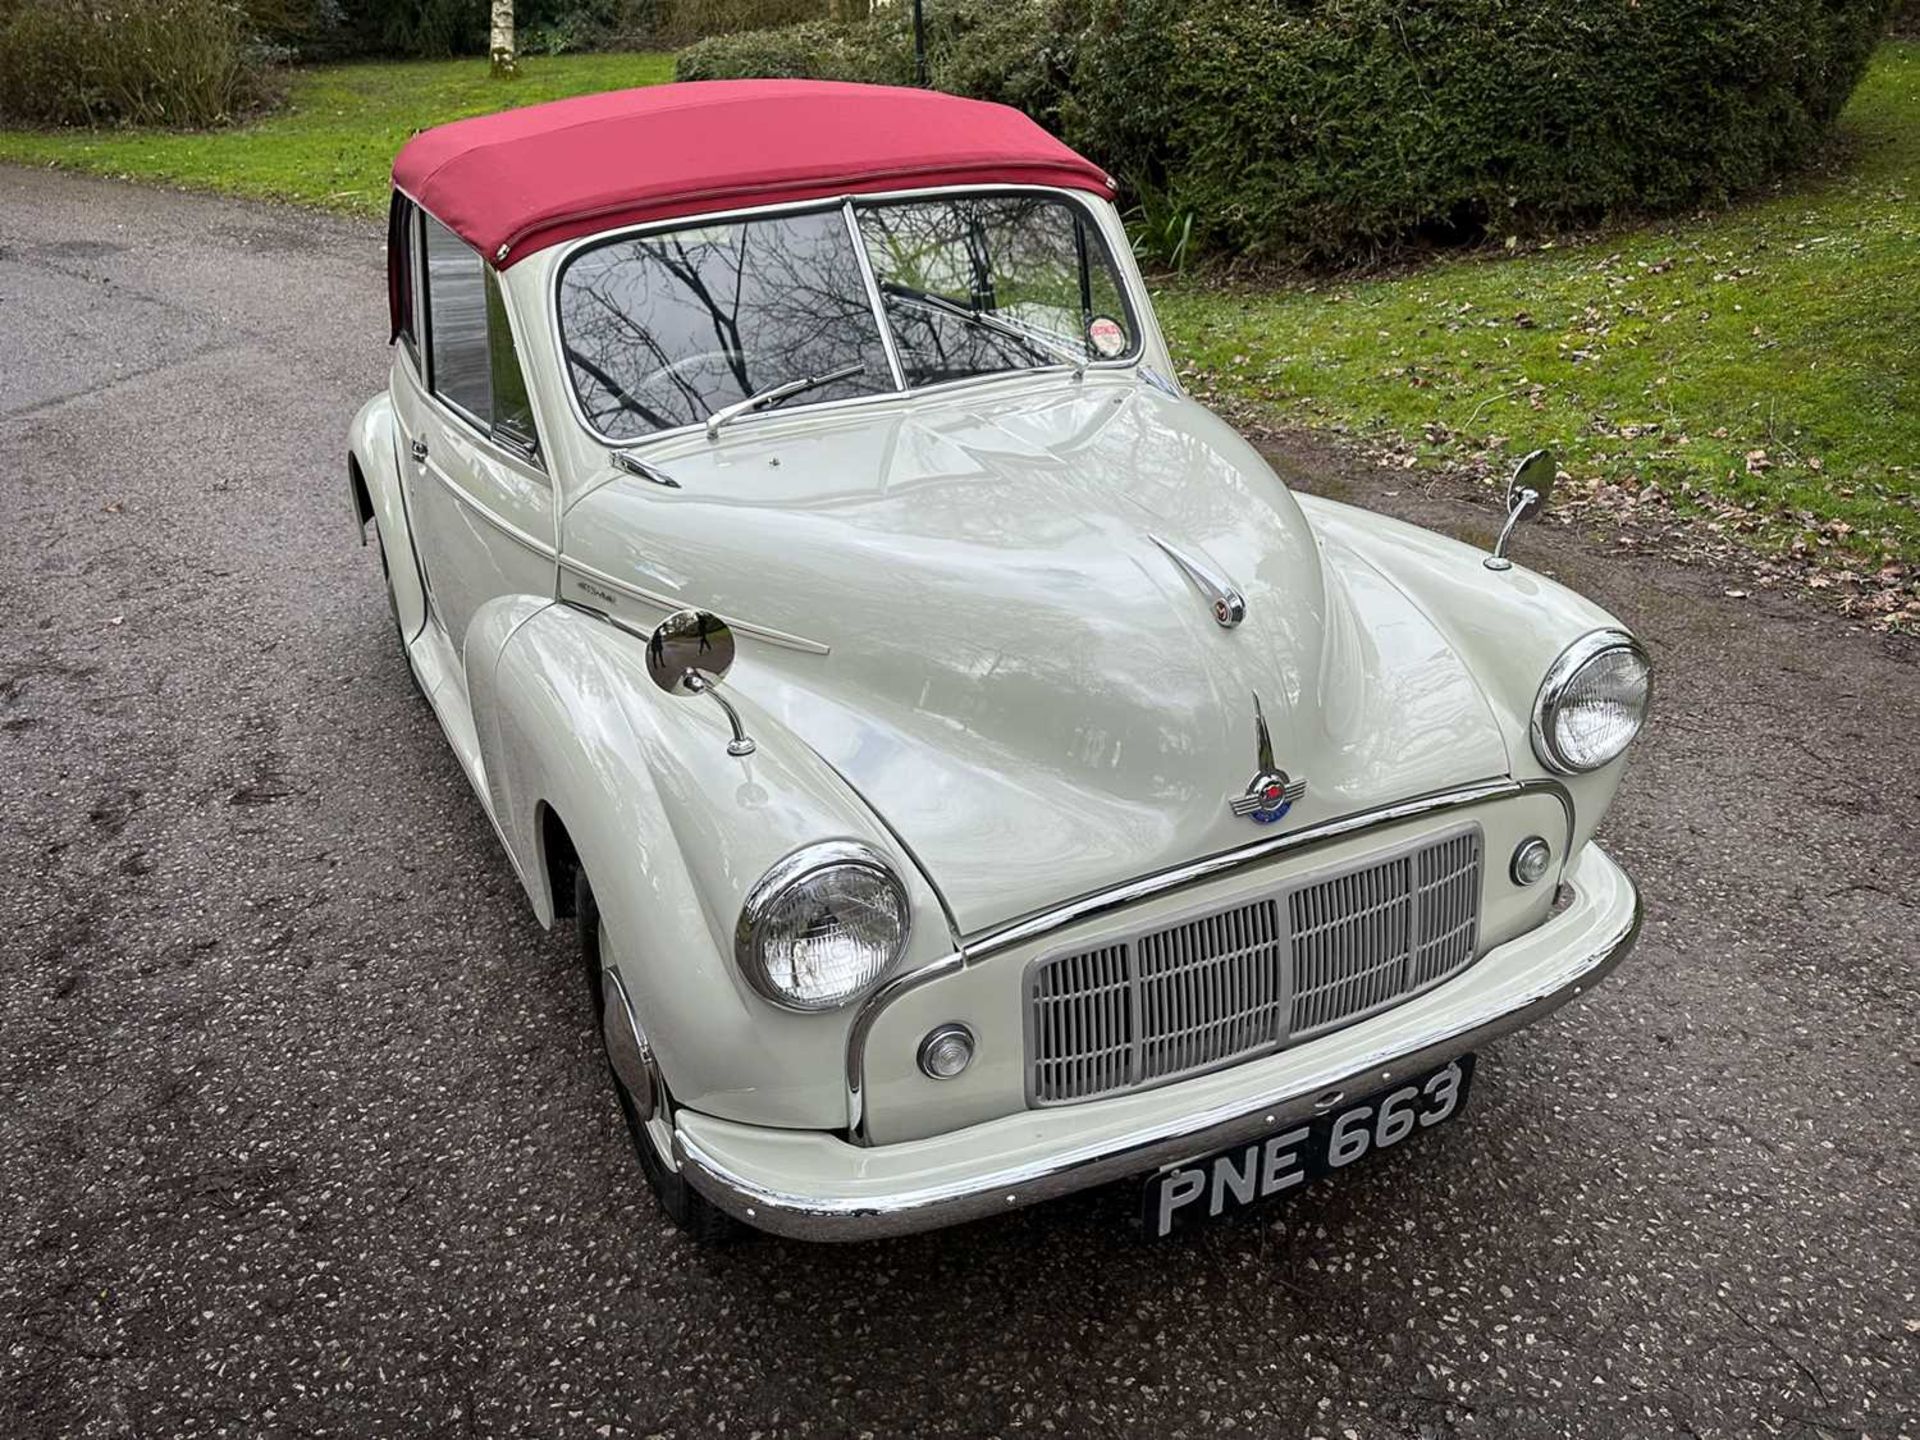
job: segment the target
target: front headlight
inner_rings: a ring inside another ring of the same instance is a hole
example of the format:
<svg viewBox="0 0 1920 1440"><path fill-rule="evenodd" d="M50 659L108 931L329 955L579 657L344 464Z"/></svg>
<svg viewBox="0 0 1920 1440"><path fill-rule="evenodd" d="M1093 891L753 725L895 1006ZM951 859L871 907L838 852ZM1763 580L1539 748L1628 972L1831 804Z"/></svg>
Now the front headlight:
<svg viewBox="0 0 1920 1440"><path fill-rule="evenodd" d="M884 977L904 951L911 923L906 890L884 855L856 841L838 840L807 846L775 864L748 894L736 927L735 955L747 980L763 997L789 1010L814 1011L835 1008L867 992Z"/></svg>
<svg viewBox="0 0 1920 1440"><path fill-rule="evenodd" d="M1618 757L1640 732L1650 699L1650 665L1646 652L1632 636L1618 629L1591 632L1569 646L1551 666L1536 698L1531 729L1533 749L1548 769L1564 774L1591 772Z"/></svg>

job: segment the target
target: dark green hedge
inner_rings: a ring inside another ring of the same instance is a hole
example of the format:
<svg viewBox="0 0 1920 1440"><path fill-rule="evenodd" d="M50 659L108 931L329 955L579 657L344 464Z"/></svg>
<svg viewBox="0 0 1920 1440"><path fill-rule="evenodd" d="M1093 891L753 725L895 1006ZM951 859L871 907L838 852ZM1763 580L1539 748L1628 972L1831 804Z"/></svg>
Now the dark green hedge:
<svg viewBox="0 0 1920 1440"><path fill-rule="evenodd" d="M1017 103L1120 175L1160 227L1186 223L1210 249L1349 260L1416 240L1450 240L1590 221L1611 213L1669 210L1757 188L1808 158L1849 96L1890 16L1893 0L1011 0L1003 5L927 0L933 81L942 88ZM767 74L905 80L912 70L903 4L860 26L820 26L711 40L682 53L682 78Z"/></svg>
<svg viewBox="0 0 1920 1440"><path fill-rule="evenodd" d="M872 83L907 84L912 80L911 51L895 51L887 45L878 25L845 26L823 21L812 21L777 29L711 37L677 52L675 71L676 81L736 78L843 79Z"/></svg>
<svg viewBox="0 0 1920 1440"><path fill-rule="evenodd" d="M1054 0L926 0L924 11L930 71L939 88L1014 105L1057 129L1058 108L1070 76L1084 19L1063 29L1057 23L1062 6ZM910 4L903 0L851 25L816 22L760 32L715 36L678 52L675 77L682 80L751 77L851 79L873 83L911 84L914 71Z"/></svg>
<svg viewBox="0 0 1920 1440"><path fill-rule="evenodd" d="M1753 189L1808 158L1858 81L1889 14L1887 0L1348 0L1328 5L1273 0L1103 0L1081 45L1069 121L1075 140L1176 211L1192 210L1203 238L1232 250L1282 246L1341 258L1427 233L1444 239L1589 220L1614 211L1664 211Z"/></svg>

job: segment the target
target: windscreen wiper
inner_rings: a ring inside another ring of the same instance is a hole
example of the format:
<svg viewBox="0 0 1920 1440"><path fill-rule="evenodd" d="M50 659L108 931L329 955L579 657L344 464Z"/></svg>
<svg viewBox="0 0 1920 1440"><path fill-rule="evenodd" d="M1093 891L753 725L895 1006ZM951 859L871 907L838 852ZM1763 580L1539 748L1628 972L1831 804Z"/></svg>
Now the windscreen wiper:
<svg viewBox="0 0 1920 1440"><path fill-rule="evenodd" d="M716 440L720 429L734 419L780 402L795 395L864 373L867 367L864 361L856 361L829 372L797 379L768 387L712 412L705 423L708 440Z"/></svg>
<svg viewBox="0 0 1920 1440"><path fill-rule="evenodd" d="M1084 372L1086 360L1063 345L1059 345L997 316L954 301L946 297L892 281L882 281L879 286L883 293L941 312L1021 344L1028 352L1049 361L1064 363L1073 367L1076 378Z"/></svg>

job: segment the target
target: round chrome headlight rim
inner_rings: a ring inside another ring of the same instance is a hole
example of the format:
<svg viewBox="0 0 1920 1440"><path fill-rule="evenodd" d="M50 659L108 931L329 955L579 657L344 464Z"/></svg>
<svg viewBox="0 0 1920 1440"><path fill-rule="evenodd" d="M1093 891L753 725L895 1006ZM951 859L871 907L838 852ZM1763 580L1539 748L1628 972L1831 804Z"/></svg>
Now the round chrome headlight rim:
<svg viewBox="0 0 1920 1440"><path fill-rule="evenodd" d="M893 973L906 950L911 933L912 913L906 888L890 859L865 841L835 839L808 844L780 859L749 890L736 923L734 939L735 961L743 977L758 996L782 1010L814 1015L840 1009L870 995ZM843 994L811 1002L778 986L767 972L761 948L771 913L793 889L816 879L825 872L842 868L858 870L879 880L890 893L900 921L891 956L862 986Z"/></svg>
<svg viewBox="0 0 1920 1440"><path fill-rule="evenodd" d="M1565 648L1549 668L1533 705L1530 729L1532 747L1541 764L1557 775L1589 774L1620 758L1640 732L1651 704L1651 659L1645 648L1632 633L1616 628L1605 628L1585 634ZM1556 718L1570 688L1586 667L1600 658L1617 651L1625 651L1636 657L1647 672L1647 695L1633 733L1616 752L1595 763L1582 766L1563 754L1557 739Z"/></svg>

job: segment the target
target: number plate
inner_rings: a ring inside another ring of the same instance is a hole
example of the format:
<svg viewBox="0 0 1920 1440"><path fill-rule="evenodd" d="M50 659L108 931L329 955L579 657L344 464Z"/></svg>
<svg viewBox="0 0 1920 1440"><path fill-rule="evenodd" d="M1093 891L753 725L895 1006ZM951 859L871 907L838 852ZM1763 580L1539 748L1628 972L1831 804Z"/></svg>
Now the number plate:
<svg viewBox="0 0 1920 1440"><path fill-rule="evenodd" d="M1379 1150L1392 1147L1456 1115L1465 1104L1474 1064L1473 1055L1463 1055L1434 1071L1354 1103L1343 1105L1310 1122L1300 1122L1263 1138L1156 1172L1145 1184L1142 1213L1147 1234L1153 1239L1292 1189Z"/></svg>

